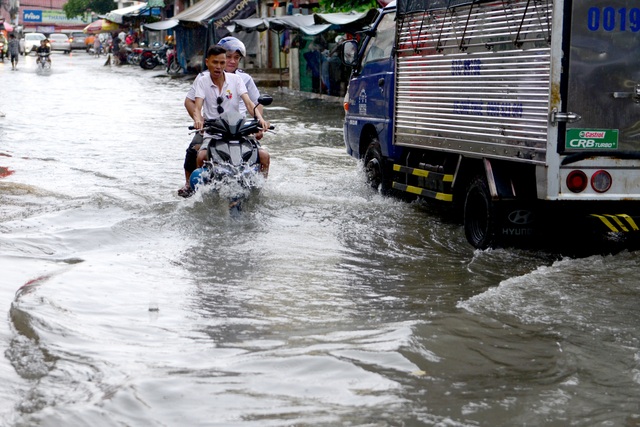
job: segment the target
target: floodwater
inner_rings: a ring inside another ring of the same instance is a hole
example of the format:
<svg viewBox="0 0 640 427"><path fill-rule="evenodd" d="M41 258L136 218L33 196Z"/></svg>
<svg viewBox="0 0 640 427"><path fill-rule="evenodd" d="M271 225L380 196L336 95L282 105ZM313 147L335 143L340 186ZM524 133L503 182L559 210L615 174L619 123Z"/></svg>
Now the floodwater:
<svg viewBox="0 0 640 427"><path fill-rule="evenodd" d="M428 212L423 206L383 197L365 187L359 164L344 153L341 103L300 98L264 89L276 98L265 114L277 128L263 140L272 157L270 177L239 218L230 218L223 203L200 194L186 200L175 195L183 180L182 163L190 121L181 103L191 81L166 79L161 70L107 66L81 52L68 56L54 53L51 73L36 74L34 57L20 58L19 71L12 71L7 60L0 68L0 173L0 250L0 307L5 314L0 325L0 426L640 426L640 277L638 252L571 258L513 249L475 251L466 244L462 229Z"/></svg>

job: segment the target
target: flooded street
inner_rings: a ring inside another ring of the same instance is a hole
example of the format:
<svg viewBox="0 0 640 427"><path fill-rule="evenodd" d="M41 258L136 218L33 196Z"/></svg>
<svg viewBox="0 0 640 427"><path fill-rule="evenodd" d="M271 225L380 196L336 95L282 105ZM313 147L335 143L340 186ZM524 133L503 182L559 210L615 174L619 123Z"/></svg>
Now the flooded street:
<svg viewBox="0 0 640 427"><path fill-rule="evenodd" d="M0 69L0 173L0 229L0 306L6 315L0 323L0 426L640 426L640 254L636 252L581 258L565 258L514 249L475 251L467 244L462 228L429 213L424 206L381 196L369 189L356 162L346 154L342 138L342 103L307 99L264 89L275 98L264 114L277 129L262 140L271 153L271 173L261 192L251 199L240 218L230 218L225 205L211 196L178 197L185 149L191 139L183 100L192 81L167 78L162 69L102 66L105 60L74 52L73 56L54 54L51 73L36 74L34 57L20 57L18 72L6 60Z"/></svg>

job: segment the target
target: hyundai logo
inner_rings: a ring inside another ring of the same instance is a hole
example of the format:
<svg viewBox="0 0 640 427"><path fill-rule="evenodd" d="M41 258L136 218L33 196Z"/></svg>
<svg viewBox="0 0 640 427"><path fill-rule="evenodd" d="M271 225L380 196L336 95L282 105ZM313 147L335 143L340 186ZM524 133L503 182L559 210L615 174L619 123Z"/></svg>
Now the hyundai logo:
<svg viewBox="0 0 640 427"><path fill-rule="evenodd" d="M514 224L520 225L524 225L529 224L533 221L533 213L528 210L513 210L508 216L509 221Z"/></svg>

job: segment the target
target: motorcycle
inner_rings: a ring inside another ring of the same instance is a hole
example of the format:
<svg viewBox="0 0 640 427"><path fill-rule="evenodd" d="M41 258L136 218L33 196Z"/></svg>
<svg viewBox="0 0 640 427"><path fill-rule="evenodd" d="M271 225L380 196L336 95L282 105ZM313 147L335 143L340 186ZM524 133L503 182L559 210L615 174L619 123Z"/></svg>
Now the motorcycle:
<svg viewBox="0 0 640 427"><path fill-rule="evenodd" d="M127 59L127 63L131 64L132 65L139 65L140 63L141 57L144 51L144 48L140 47L135 47L137 48L132 48L130 52L128 52Z"/></svg>
<svg viewBox="0 0 640 427"><path fill-rule="evenodd" d="M176 75L181 72L182 68L178 61L175 47L170 47L166 53L167 73L170 75Z"/></svg>
<svg viewBox="0 0 640 427"><path fill-rule="evenodd" d="M50 53L46 52L37 52L37 58L36 62L38 71L45 71L50 69L51 67L51 62L47 60L49 59Z"/></svg>
<svg viewBox="0 0 640 427"><path fill-rule="evenodd" d="M167 45L165 45L157 49L145 49L140 56L140 64L141 68L146 69L153 69L158 65L167 63L167 52L169 48Z"/></svg>
<svg viewBox="0 0 640 427"><path fill-rule="evenodd" d="M259 189L264 181L260 172L259 149L258 142L251 136L261 131L259 120L253 119L247 119L244 115L234 111L225 111L218 119L205 121L203 129L205 133L205 144L207 144L207 159L202 167L192 172L190 179L190 185L193 191L206 187L229 201L230 215L237 215L242 209L242 204L252 192ZM265 95L258 98L258 105L269 105L273 102L271 96Z"/></svg>

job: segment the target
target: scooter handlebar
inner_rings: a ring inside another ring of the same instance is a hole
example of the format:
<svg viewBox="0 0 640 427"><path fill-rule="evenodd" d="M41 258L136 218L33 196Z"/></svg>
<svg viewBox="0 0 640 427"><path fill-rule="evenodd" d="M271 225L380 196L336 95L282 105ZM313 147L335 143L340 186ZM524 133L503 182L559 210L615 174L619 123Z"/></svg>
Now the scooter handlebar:
<svg viewBox="0 0 640 427"><path fill-rule="evenodd" d="M196 128L192 125L191 125L187 128L190 130L196 130ZM274 130L275 128L275 126L274 125L270 125L268 129L269 130Z"/></svg>

